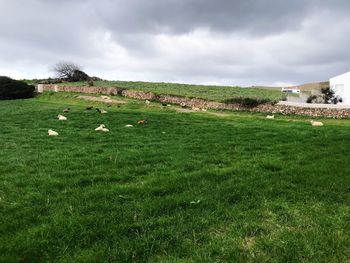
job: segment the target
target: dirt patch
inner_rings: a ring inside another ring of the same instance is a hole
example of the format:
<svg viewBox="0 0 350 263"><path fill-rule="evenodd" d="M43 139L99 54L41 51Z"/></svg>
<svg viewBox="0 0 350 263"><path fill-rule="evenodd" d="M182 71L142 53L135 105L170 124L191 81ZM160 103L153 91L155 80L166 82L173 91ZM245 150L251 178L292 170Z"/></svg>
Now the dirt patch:
<svg viewBox="0 0 350 263"><path fill-rule="evenodd" d="M188 108L175 108L177 113L202 113L215 116L220 117L226 117L230 116L230 114L217 112L211 112L199 110L196 110Z"/></svg>
<svg viewBox="0 0 350 263"><path fill-rule="evenodd" d="M97 97L91 96L79 96L76 98L81 99L88 101L100 102L110 104L126 104L127 102L119 100L112 99L106 96Z"/></svg>
<svg viewBox="0 0 350 263"><path fill-rule="evenodd" d="M227 117L231 115L226 113L212 112L205 112L205 113L219 117Z"/></svg>
<svg viewBox="0 0 350 263"><path fill-rule="evenodd" d="M194 113L199 111L197 111L185 108L179 108L175 110L177 111L175 112L180 113Z"/></svg>

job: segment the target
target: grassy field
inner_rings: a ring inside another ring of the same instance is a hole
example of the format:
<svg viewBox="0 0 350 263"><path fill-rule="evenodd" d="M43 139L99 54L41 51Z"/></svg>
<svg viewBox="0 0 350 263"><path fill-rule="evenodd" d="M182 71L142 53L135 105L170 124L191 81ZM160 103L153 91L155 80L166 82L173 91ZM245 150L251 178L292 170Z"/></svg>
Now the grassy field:
<svg viewBox="0 0 350 263"><path fill-rule="evenodd" d="M213 116L207 113L182 114L169 107L163 109L155 102L149 106L137 101L127 100L128 104L118 107L112 106L104 116L84 109L87 104L74 98L74 94L47 93L36 99L13 101L0 101L0 262L348 262L350 258L350 122L345 120L324 120L325 127L310 127L307 118L279 117L275 120L266 120L262 114L228 113L226 117ZM71 107L67 122L60 122L55 118L66 107ZM103 122L111 131L107 133L98 133L93 130ZM49 127L59 132L59 137L47 137ZM139 127L135 122L146 117L148 125ZM135 124L134 128L125 128L125 124Z"/></svg>
<svg viewBox="0 0 350 263"><path fill-rule="evenodd" d="M195 85L184 84L166 83L143 82L121 81L94 81L95 86L119 87L139 91L152 92L161 95L174 95L206 99L208 100L224 102L233 98L241 97L246 98L246 97L263 100L274 101L279 101L287 95L281 93L280 89L254 88L247 88L228 86L217 86ZM87 82L78 82L74 83L64 83L60 85L85 86Z"/></svg>

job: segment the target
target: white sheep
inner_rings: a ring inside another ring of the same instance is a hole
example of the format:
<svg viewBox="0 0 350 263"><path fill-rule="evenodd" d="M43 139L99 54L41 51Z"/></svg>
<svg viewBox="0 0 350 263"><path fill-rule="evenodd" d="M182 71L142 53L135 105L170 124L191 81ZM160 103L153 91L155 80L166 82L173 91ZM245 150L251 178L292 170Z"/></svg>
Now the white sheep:
<svg viewBox="0 0 350 263"><path fill-rule="evenodd" d="M266 119L274 119L274 115L268 115L267 114Z"/></svg>
<svg viewBox="0 0 350 263"><path fill-rule="evenodd" d="M59 115L57 116L60 121L64 121L67 120L67 117L66 117L62 115Z"/></svg>
<svg viewBox="0 0 350 263"><path fill-rule="evenodd" d="M316 121L311 120L310 122L312 126L324 126L324 124L322 122Z"/></svg>
<svg viewBox="0 0 350 263"><path fill-rule="evenodd" d="M53 129L49 129L48 131L48 135L51 136L58 136L58 133L57 132L52 130Z"/></svg>
<svg viewBox="0 0 350 263"><path fill-rule="evenodd" d="M100 126L95 129L95 131L109 132L109 129L106 128L104 124L101 124Z"/></svg>
<svg viewBox="0 0 350 263"><path fill-rule="evenodd" d="M101 108L100 113L103 114L107 113L107 111L103 109L102 110Z"/></svg>
<svg viewBox="0 0 350 263"><path fill-rule="evenodd" d="M127 127L129 128L134 126L130 124L124 126Z"/></svg>

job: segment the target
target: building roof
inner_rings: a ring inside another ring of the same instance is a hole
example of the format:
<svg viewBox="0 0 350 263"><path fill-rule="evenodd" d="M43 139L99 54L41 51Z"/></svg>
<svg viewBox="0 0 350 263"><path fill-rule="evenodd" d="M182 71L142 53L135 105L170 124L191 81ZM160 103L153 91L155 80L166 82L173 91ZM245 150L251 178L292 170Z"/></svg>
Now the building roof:
<svg viewBox="0 0 350 263"><path fill-rule="evenodd" d="M343 77L349 75L350 77L350 71L349 71L347 72L346 72L342 74L329 78L332 79L340 77Z"/></svg>

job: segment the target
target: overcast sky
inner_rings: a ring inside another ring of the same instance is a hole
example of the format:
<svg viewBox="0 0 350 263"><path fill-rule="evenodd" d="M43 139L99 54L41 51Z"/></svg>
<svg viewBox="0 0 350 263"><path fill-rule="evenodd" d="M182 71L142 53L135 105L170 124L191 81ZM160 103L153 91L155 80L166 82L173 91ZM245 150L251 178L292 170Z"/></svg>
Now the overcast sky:
<svg viewBox="0 0 350 263"><path fill-rule="evenodd" d="M51 76L50 67L58 61L71 61L81 65L88 74L115 80L136 80L235 85L274 85L295 84L329 79L330 77L350 70L350 54L349 50L350 34L350 0L344 0L149 0L0 0L0 75L7 75L16 78L38 78Z"/></svg>

